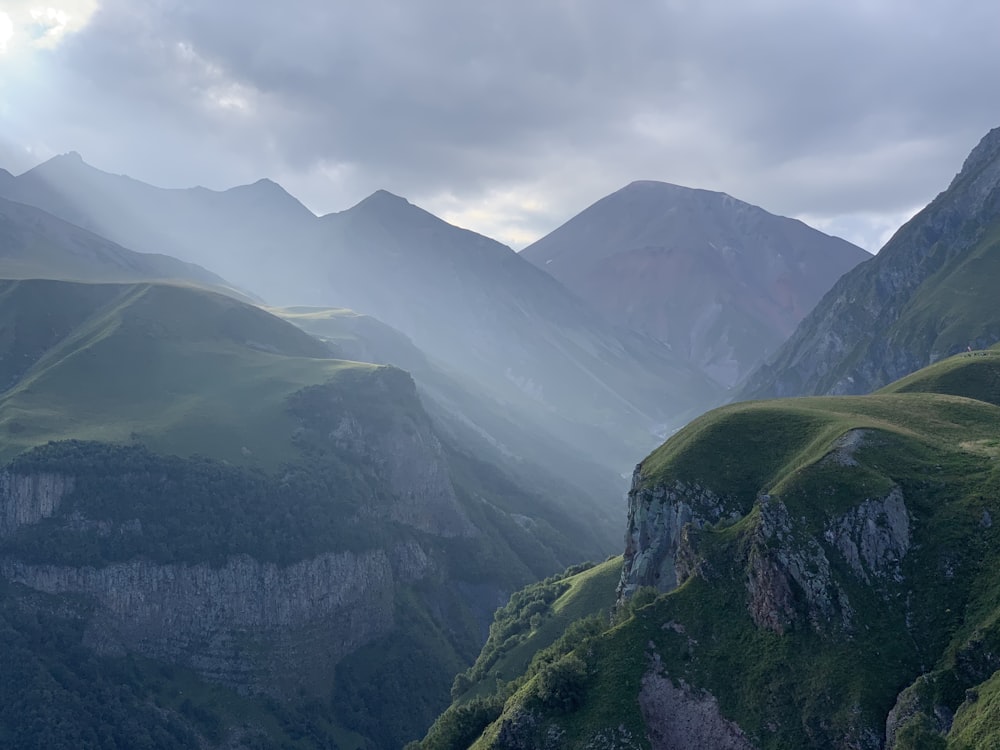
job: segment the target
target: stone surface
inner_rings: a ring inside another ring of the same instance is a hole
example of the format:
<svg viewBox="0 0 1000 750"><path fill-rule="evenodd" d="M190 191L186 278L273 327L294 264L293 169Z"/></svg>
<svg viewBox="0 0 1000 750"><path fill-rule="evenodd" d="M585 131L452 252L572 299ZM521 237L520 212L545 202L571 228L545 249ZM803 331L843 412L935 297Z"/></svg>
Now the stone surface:
<svg viewBox="0 0 1000 750"><path fill-rule="evenodd" d="M286 684L309 685L333 668L339 659L393 628L393 595L398 584L419 580L433 572L433 564L418 544L408 543L387 551L329 553L285 567L257 561L246 555L235 556L219 569L206 565L157 565L140 559L99 568L30 565L11 559L0 560L0 576L50 594L82 594L93 598L100 606L86 633L89 644L102 652L119 653L130 651L190 667L208 679L247 692L281 693Z"/></svg>
<svg viewBox="0 0 1000 750"><path fill-rule="evenodd" d="M73 491L74 478L53 474L19 474L4 472L0 475L0 538L10 535L22 526L36 524L41 520L52 516L57 512L64 497Z"/></svg>
<svg viewBox="0 0 1000 750"><path fill-rule="evenodd" d="M646 725L651 750L753 750L754 746L737 724L724 718L721 714L717 700L709 693L692 688L682 680L675 682L668 676L661 673L657 665L642 678L638 701Z"/></svg>

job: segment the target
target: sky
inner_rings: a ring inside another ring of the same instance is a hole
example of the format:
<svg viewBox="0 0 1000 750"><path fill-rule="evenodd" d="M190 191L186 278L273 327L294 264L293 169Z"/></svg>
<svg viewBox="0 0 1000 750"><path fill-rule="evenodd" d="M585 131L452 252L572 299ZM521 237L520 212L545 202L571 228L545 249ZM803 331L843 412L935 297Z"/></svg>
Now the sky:
<svg viewBox="0 0 1000 750"><path fill-rule="evenodd" d="M993 0L705 0L631 0L627 4L595 0L402 0L254 2L250 0L0 0L0 166L17 174L52 156L75 149L93 166L162 186L226 188L269 176L319 214L345 209L382 187L444 218L520 249L631 180L650 179L724 192L877 251L897 227L945 188L977 141L1000 122L999 4Z"/></svg>

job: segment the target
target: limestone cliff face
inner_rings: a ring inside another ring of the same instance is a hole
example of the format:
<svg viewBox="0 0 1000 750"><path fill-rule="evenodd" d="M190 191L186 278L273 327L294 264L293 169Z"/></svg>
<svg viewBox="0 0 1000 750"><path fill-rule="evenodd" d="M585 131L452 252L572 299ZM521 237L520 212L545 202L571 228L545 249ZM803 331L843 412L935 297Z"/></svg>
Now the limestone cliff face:
<svg viewBox="0 0 1000 750"><path fill-rule="evenodd" d="M643 718L647 726L649 743L652 750L701 750L706 747L715 750L753 750L754 746L737 724L724 718L719 709L717 701L709 692L694 689L682 680L675 682L661 671L658 658L654 657L654 664L642 680L639 703Z"/></svg>
<svg viewBox="0 0 1000 750"><path fill-rule="evenodd" d="M159 565L139 560L99 568L29 565L13 559L0 560L0 576L51 594L82 594L93 598L100 605L86 635L90 645L103 652L120 653L129 651L187 666L209 679L245 691L278 693L295 678L296 684L309 686L330 671L340 659L393 627L393 595L398 584L419 580L433 571L434 564L417 544L410 543L385 551L329 553L285 567L259 562L246 555L235 556L219 569L206 565Z"/></svg>
<svg viewBox="0 0 1000 750"><path fill-rule="evenodd" d="M824 512L825 502L800 504L803 498L760 492L754 498L726 496L711 489L711 482L667 474L655 481L643 476L642 464L636 470L630 491L626 551L619 595L623 600L645 585L667 593L695 575L717 585L735 585L745 593L744 606L755 626L781 636L810 629L822 638L854 637L871 611L858 612L846 593L859 585L868 588L887 611L898 606L907 584L903 563L912 546L913 525L902 489L895 484L878 496L861 494L851 503L841 497ZM755 741L721 713L714 695L667 672L655 652L650 653L652 665L643 678L638 698L652 748L718 747L739 750L753 747ZM871 436L867 430L853 430L835 441L820 464L837 463L846 474L863 470L856 454ZM836 746L875 749L882 747L882 735L869 724L850 725ZM734 524L740 525L718 552L707 537ZM662 627L684 635L684 625L669 621ZM864 595L865 608L872 608L872 597Z"/></svg>
<svg viewBox="0 0 1000 750"><path fill-rule="evenodd" d="M748 515L753 522L743 544L748 609L757 626L782 633L803 616L818 630L834 625L850 630L854 611L833 571L834 565L845 564L851 575L888 597L888 586L903 583L902 562L911 545L910 517L901 489L894 485L884 497L864 497L844 512L827 517L821 535L811 531L805 520L793 517L782 499L762 492L750 505L738 498L723 498L698 482L676 478L651 484L643 479L641 464L635 471L630 494L623 569L618 598L627 598L642 586L652 586L666 593L708 566L697 549L697 532L722 522L732 523ZM854 430L839 438L823 461L834 461L849 469L858 464L853 455L867 437L866 431Z"/></svg>
<svg viewBox="0 0 1000 750"><path fill-rule="evenodd" d="M313 400L291 404L303 423L297 434L304 449L336 454L313 453L311 461L340 460L365 477L354 485L354 492L370 491L370 498L354 497L357 519L344 518L372 540L346 548L333 546L284 565L255 558L252 548L211 564L199 560L162 564L141 555L144 543L161 544L139 518L113 520L88 516L73 500L74 489L85 480L64 473L0 473L0 541L43 522L77 539L91 539L99 550L100 540L133 539L140 554L93 567L45 564L45 558L0 554L0 577L48 594L82 596L96 605L86 627L86 644L104 654L136 653L191 668L204 677L247 693L291 694L295 690L328 692L333 668L345 657L395 629L397 598L402 587L431 579L430 588L441 587L445 574L442 551L426 538L478 535L458 501L444 453L405 373L385 368L351 390L320 387L307 394ZM234 518L234 526L253 524L255 520ZM86 479L91 494L96 479ZM155 482L144 491L157 492Z"/></svg>
<svg viewBox="0 0 1000 750"><path fill-rule="evenodd" d="M0 476L0 540L13 533L21 526L34 524L44 518L51 517L57 512L64 497L73 491L74 478L55 474L22 474L3 472Z"/></svg>

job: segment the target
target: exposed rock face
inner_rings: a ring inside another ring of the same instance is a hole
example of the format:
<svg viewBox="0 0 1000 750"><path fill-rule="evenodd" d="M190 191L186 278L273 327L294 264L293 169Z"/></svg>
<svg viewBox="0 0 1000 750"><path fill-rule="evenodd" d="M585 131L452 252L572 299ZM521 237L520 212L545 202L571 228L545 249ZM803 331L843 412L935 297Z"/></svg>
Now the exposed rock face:
<svg viewBox="0 0 1000 750"><path fill-rule="evenodd" d="M838 549L857 576L866 582L893 580L898 583L903 580L900 565L910 545L909 517L901 489L897 486L884 498L877 500L867 500L830 524L823 536Z"/></svg>
<svg viewBox="0 0 1000 750"><path fill-rule="evenodd" d="M982 271L982 264L962 270L967 256L981 244L1000 218L1000 127L988 133L970 155L949 188L899 230L876 257L844 275L805 318L769 363L751 375L738 398L753 398L824 394L863 394L883 386L941 358L972 347L985 348L1000 339L1000 319L994 314L995 278ZM971 314L940 315L940 308L956 292L944 282L953 283L959 273L964 304Z"/></svg>
<svg viewBox="0 0 1000 750"><path fill-rule="evenodd" d="M5 471L0 476L0 538L10 535L22 526L38 523L41 519L50 517L57 512L62 501L74 488L74 478L53 474L15 474Z"/></svg>
<svg viewBox="0 0 1000 750"><path fill-rule="evenodd" d="M682 680L675 682L655 668L642 678L641 687L638 699L643 718L647 727L648 737L652 750L753 750L754 746L737 724L724 718L721 714L715 697L704 691L695 690Z"/></svg>
<svg viewBox="0 0 1000 750"><path fill-rule="evenodd" d="M687 525L698 529L709 523L715 523L724 517L738 518L740 514L709 489L698 484L687 484L679 479L667 485L644 486L640 465L635 468L628 498L628 516L623 570L618 592L620 598L626 598L641 586L653 586L663 592L670 591L682 583L690 573L692 558L688 550L689 538L684 532Z"/></svg>
<svg viewBox="0 0 1000 750"><path fill-rule="evenodd" d="M884 586L903 582L901 563L911 545L910 519L901 489L896 485L882 498L867 498L829 521L819 537L791 516L784 501L762 493L755 501L756 522L745 541L746 590L749 613L758 626L782 634L801 619L820 631L832 624L850 631L854 615L850 601L831 571L831 555L843 557L851 571L866 584ZM744 516L739 499L721 497L698 483L678 480L650 485L642 479L641 464L635 471L630 492L624 563L618 591L620 600L630 597L639 587L650 586L669 593L692 575L709 571L696 545L699 530L722 521L735 521ZM854 455L866 437L865 431L853 430L838 439L823 461L833 461L849 470L859 464Z"/></svg>
<svg viewBox="0 0 1000 750"><path fill-rule="evenodd" d="M920 676L915 682L900 693L895 704L887 716L885 732L885 750L895 750L897 746L897 734L911 721L925 719L929 727L942 734L947 733L952 724L953 714L947 707L935 704L929 695L934 676L929 674Z"/></svg>
<svg viewBox="0 0 1000 750"><path fill-rule="evenodd" d="M850 607L846 597L832 581L829 562L821 545L815 539L798 535L784 503L763 494L757 502L761 520L752 536L748 555L747 586L749 611L756 624L782 634L796 621L799 611L798 602L803 601L809 621L816 627L831 619L838 609L842 612L844 625L850 626Z"/></svg>
<svg viewBox="0 0 1000 750"><path fill-rule="evenodd" d="M331 438L341 446L364 456L374 466L395 498L388 515L392 520L422 531L446 537L475 535L478 531L460 507L450 478L440 442L428 425L409 418L394 424L391 429L373 434L352 416L345 416L330 434Z"/></svg>
<svg viewBox="0 0 1000 750"><path fill-rule="evenodd" d="M104 652L131 651L191 667L206 678L245 691L278 693L290 683L308 686L329 673L339 659L386 632L393 626L393 596L397 584L420 580L435 567L420 547L412 542L387 551L329 553L285 567L256 561L246 555L234 556L221 569L206 565L158 565L139 560L99 568L32 565L9 559L0 561L0 576L50 594L81 594L93 597L100 605L95 619L89 624L88 642Z"/></svg>

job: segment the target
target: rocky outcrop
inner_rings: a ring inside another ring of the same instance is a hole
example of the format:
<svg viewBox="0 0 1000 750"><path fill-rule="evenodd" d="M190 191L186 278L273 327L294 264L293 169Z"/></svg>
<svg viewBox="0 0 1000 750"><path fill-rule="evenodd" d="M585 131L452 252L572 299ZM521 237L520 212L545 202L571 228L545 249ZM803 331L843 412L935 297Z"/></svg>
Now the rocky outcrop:
<svg viewBox="0 0 1000 750"><path fill-rule="evenodd" d="M411 542L388 550L329 553L285 567L259 562L246 555L235 556L219 569L206 564L157 565L140 559L99 568L32 565L9 559L0 562L0 576L49 594L77 594L92 597L99 605L87 631L87 643L102 652L132 651L192 668L206 678L248 692L282 693L286 687L328 683L330 671L342 657L390 630L393 625L393 600L397 585L422 579L433 571L434 564L417 544Z"/></svg>
<svg viewBox="0 0 1000 750"><path fill-rule="evenodd" d="M714 750L753 750L754 746L737 724L722 716L716 699L709 692L696 690L682 680L675 682L655 667L642 678L639 696L639 706L647 728L647 735L652 750L703 750L708 747Z"/></svg>
<svg viewBox="0 0 1000 750"><path fill-rule="evenodd" d="M910 533L909 516L901 489L895 485L885 498L865 501L829 524L823 537L841 553L853 572L866 583L891 581L902 582L901 563L910 546Z"/></svg>
<svg viewBox="0 0 1000 750"><path fill-rule="evenodd" d="M4 472L0 476L0 539L12 534L21 526L36 524L43 519L53 516L58 510L63 499L74 489L74 478L57 474L23 474Z"/></svg>
<svg viewBox="0 0 1000 750"><path fill-rule="evenodd" d="M831 577L830 563L822 547L814 538L797 533L784 502L763 494L758 500L759 523L750 538L747 565L748 608L755 624L782 634L803 614L813 626L818 628L831 620L839 610L844 627L850 627L851 609L846 596Z"/></svg>
<svg viewBox="0 0 1000 750"><path fill-rule="evenodd" d="M951 726L954 712L933 700L935 674L924 674L900 693L893 707L886 717L884 750L894 750L898 747L897 740L900 731L912 723L923 726L928 731L945 734Z"/></svg>
<svg viewBox="0 0 1000 750"><path fill-rule="evenodd" d="M642 586L652 586L663 592L668 592L682 583L691 572L693 561L689 553L690 537L684 530L688 527L697 529L725 518L739 519L739 511L700 483L686 483L681 480L650 486L644 483L640 464L634 471L628 498L628 513L623 570L618 590L619 598L626 598Z"/></svg>

